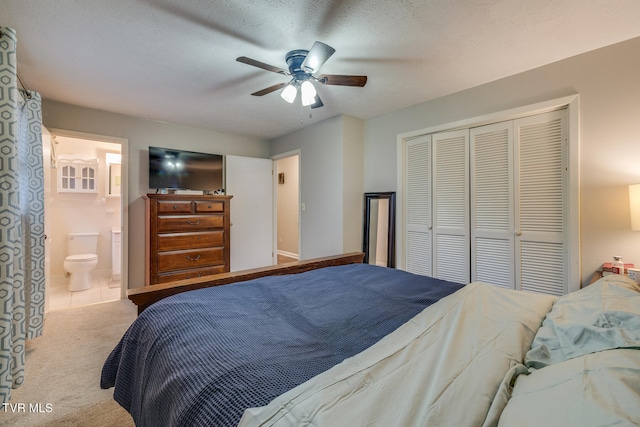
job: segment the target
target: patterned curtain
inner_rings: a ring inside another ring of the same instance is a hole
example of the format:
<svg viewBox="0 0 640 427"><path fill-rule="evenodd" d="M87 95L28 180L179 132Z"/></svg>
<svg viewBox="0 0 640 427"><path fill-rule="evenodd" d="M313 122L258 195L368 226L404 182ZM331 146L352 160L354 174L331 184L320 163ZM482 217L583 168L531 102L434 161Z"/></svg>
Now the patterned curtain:
<svg viewBox="0 0 640 427"><path fill-rule="evenodd" d="M40 95L34 92L26 92L18 89L16 63L16 33L13 29L0 26L0 397L3 403L9 400L12 388L20 386L24 381L25 347L26 340L40 336L43 330L45 285L44 276L44 177L42 149L41 102Z"/></svg>

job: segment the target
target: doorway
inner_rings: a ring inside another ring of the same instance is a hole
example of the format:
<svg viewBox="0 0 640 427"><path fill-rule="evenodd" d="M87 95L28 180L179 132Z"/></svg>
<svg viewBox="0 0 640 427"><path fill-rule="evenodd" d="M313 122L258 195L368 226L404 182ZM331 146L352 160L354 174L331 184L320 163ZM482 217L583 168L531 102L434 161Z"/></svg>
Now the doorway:
<svg viewBox="0 0 640 427"><path fill-rule="evenodd" d="M301 244L300 227L300 157L299 150L274 157L276 177L276 189L274 193L276 200L274 204L276 211L276 247L278 264L294 261L302 259L300 251Z"/></svg>
<svg viewBox="0 0 640 427"><path fill-rule="evenodd" d="M50 129L43 133L43 151L45 167L45 233L47 237L45 248L45 274L47 302L47 310L58 310L120 299L126 295L127 283L127 216L126 211L127 189L127 168L128 140L119 138L55 129ZM97 264L90 272L90 283L87 289L72 292L68 289L69 275L65 267L69 237L75 234L97 234ZM94 166L95 176L88 191L72 191L67 181L63 181L66 172L65 165L76 166L85 162Z"/></svg>

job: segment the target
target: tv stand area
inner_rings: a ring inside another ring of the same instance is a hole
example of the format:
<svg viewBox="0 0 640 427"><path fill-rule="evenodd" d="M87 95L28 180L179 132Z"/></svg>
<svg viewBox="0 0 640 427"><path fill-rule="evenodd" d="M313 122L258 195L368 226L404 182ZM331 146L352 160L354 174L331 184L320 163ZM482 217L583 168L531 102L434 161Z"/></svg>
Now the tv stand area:
<svg viewBox="0 0 640 427"><path fill-rule="evenodd" d="M144 196L146 208L146 258L145 285L150 285L229 272L230 268L230 200L233 196L219 195L162 194L148 194Z"/></svg>

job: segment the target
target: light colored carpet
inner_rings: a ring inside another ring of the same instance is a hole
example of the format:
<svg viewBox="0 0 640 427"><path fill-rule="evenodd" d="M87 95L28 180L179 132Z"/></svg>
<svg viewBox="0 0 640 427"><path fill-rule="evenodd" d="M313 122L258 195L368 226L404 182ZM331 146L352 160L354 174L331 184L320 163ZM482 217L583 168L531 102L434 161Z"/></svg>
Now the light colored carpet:
<svg viewBox="0 0 640 427"><path fill-rule="evenodd" d="M12 411L10 406L0 416L0 425L23 426L71 426L126 427L135 425L128 413L113 400L113 389L103 390L99 387L102 364L136 316L136 306L127 299L94 305L51 312L46 316L43 336L28 342L24 385L12 391L11 403L15 409L22 402L25 410Z"/></svg>

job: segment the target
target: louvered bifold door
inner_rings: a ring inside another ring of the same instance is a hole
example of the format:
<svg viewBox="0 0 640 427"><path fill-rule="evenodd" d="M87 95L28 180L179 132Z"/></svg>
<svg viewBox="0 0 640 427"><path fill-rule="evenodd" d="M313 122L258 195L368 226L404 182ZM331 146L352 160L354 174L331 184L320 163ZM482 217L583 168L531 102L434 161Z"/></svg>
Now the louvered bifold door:
<svg viewBox="0 0 640 427"><path fill-rule="evenodd" d="M460 131L445 132L432 135L433 145L433 195L433 233L434 276L443 279L459 283L469 283L470 279L469 194L469 131L465 129Z"/></svg>
<svg viewBox="0 0 640 427"><path fill-rule="evenodd" d="M471 281L479 281L513 289L515 288L514 269L514 210L513 187L513 122L509 121L470 129L470 174L471 208Z"/></svg>
<svg viewBox="0 0 640 427"><path fill-rule="evenodd" d="M405 200L406 226L405 246L406 271L427 276L432 276L432 214L431 210L432 184L431 176L432 172L431 136L426 135L406 143L405 172L405 183L406 195Z"/></svg>
<svg viewBox="0 0 640 427"><path fill-rule="evenodd" d="M567 227L565 216L566 210L567 181L566 164L567 140L567 128L566 109L525 118L514 121L516 171L516 289L559 295L566 293L567 280L565 231Z"/></svg>

